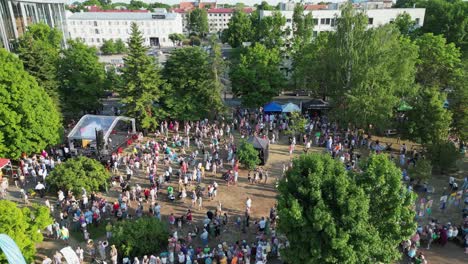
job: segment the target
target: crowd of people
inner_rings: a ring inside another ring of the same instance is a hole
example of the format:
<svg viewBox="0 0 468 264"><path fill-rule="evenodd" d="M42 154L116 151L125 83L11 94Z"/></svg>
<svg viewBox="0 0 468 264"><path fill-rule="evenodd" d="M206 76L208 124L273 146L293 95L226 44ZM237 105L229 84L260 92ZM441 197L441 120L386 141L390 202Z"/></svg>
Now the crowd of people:
<svg viewBox="0 0 468 264"><path fill-rule="evenodd" d="M115 200L110 200L97 193L88 193L84 190L76 194L66 190L60 190L57 195L57 202L43 201L55 217L55 222L47 228L47 236L69 243L70 231L79 231L87 243L85 247L77 247L76 252L80 259L90 258L118 263L148 264L171 263L206 263L257 264L266 263L269 257L280 258L280 248L288 246L288 241L277 234L275 230L277 217L275 208L271 208L269 215L251 221L252 197L247 198L241 215L233 215L222 207L222 201L218 198L221 184L234 187L243 176L252 184L268 183L269 169L260 167L244 175L239 175L239 162L236 156L237 146L232 132L237 131L245 138L254 135L266 139L272 144L276 144L289 128L291 121L287 115L237 109L230 121L222 119L215 122L204 120L192 122L163 121L155 133L146 137L141 134L133 141L129 152L116 152L111 155L106 165L112 173L112 187L120 193ZM322 147L333 157L341 161L348 170L358 169L359 149L365 148L378 153L391 150L391 145L381 143L359 129L340 129L338 125L328 120L325 116L308 115L304 134L289 136L289 152L291 157L301 143L306 154L313 147ZM112 222L143 217L155 217L169 223L172 233L168 240L168 251L145 256L124 256L118 253L116 247L106 241L112 237ZM45 178L70 153L66 147L48 153L44 150L40 154L29 157L25 155L21 160L16 182L23 191L23 197L26 203L30 193L24 190L28 180L33 182L37 193L42 199L47 189ZM419 249L421 240L427 241L427 250L434 243L442 244L461 236L468 254L468 216L464 215L465 227L461 228L451 224L441 225L432 222L417 231L411 239L402 242L402 251L416 263L427 263L423 254ZM415 149L408 150L403 143L399 153L390 152L393 159L404 167L415 164L423 156ZM221 237L226 229L234 229L241 233L255 232L255 239L224 242ZM170 213L167 217L161 214L163 202L187 202L188 206L183 214ZM97 242L90 239L89 225L105 225L106 237ZM195 211L205 211L204 203L216 202L216 211L207 210L204 218L196 223L193 215ZM62 263L58 252L51 258L45 258L43 263ZM293 164L289 162L283 165L283 174ZM402 180L408 180L409 175L403 169ZM135 181L144 178L143 183Z"/></svg>

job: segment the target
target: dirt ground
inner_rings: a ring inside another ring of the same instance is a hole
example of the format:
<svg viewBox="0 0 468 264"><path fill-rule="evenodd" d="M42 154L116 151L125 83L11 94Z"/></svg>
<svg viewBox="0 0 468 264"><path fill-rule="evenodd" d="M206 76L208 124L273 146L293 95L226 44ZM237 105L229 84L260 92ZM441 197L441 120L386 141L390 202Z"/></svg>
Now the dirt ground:
<svg viewBox="0 0 468 264"><path fill-rule="evenodd" d="M227 212L229 219L228 228L223 231L219 239L209 241L212 247L221 242L226 241L232 243L237 240L246 240L252 242L255 238L255 228L251 226L247 233L242 233L235 223L235 219L244 213L245 207L245 202L248 196L252 199L252 222L263 216L268 216L270 208L274 206L277 194L275 186L276 181L282 172L282 165L289 162L288 148L287 144L271 144L269 161L265 167L269 170L270 176L267 183L263 183L252 185L247 182L247 171L241 170L239 174L239 181L237 186L227 186L225 181L221 179L221 174L215 175L207 173L202 182L206 185L211 184L215 179L219 186L218 195L213 201L203 200L203 210L192 209L195 223L200 226L207 210L215 211L218 201L222 203L223 210ZM428 259L429 263L452 264L468 263L468 255L463 254L463 249L453 243L448 243L445 248L435 245L429 250L423 250ZM431 183L435 188L436 192L432 196L434 197L433 216L443 222L450 221L457 224L461 219L458 208L450 207L444 212L438 210L438 199L448 181L448 176L433 177ZM173 212L176 217L186 213L192 203L190 197L183 201L177 200L173 202L168 201L164 192L157 200L162 206L161 210L163 221L167 221L167 217ZM63 242L45 238L45 240L37 246L38 252L37 263L41 263L42 256L47 255L51 257L55 251L64 247ZM144 188L149 186L149 182L141 172L132 178L132 184L137 183ZM113 188L105 195L110 203L115 201L120 188ZM79 244L84 247L81 237L72 237L70 244L74 249ZM189 226L184 226L178 233L179 237L184 236L193 229ZM11 199L17 199L19 190L13 186L10 189ZM303 146L298 146L294 155L302 154ZM313 148L312 151L323 153L323 148ZM91 238L98 240L104 239L101 237L97 237L91 233ZM177 183L173 179L171 184L177 190ZM428 218L422 218L421 223L427 222ZM148 212L148 205L144 204L144 210ZM136 204L132 203L130 208L135 208ZM52 201L56 197L48 197ZM270 263L278 263L275 259ZM40 204L44 201L35 200ZM401 261L402 264L409 262ZM178 166L173 165L174 169Z"/></svg>

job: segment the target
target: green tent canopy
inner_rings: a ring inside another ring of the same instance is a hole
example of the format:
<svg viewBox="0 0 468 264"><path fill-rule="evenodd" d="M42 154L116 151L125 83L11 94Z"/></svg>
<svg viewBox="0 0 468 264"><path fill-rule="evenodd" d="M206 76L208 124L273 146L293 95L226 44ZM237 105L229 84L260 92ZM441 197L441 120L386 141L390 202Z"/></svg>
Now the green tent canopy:
<svg viewBox="0 0 468 264"><path fill-rule="evenodd" d="M404 101L401 101L400 105L398 106L397 110L402 112L411 110L414 108L408 104Z"/></svg>

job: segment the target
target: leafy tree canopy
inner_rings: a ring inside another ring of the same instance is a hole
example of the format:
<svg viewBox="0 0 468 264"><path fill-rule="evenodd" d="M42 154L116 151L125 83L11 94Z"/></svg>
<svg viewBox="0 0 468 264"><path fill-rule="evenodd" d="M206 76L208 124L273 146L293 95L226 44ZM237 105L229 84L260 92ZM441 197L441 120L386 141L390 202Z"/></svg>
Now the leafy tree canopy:
<svg viewBox="0 0 468 264"><path fill-rule="evenodd" d="M428 88L420 90L418 95L412 103L413 109L409 111L409 121L408 125L409 133L414 139L424 144L428 144L446 140L448 136L452 118L452 113L444 108L445 95L436 88Z"/></svg>
<svg viewBox="0 0 468 264"><path fill-rule="evenodd" d="M208 14L206 10L201 8L196 8L188 14L188 19L187 28L190 33L192 33L196 34L201 37L203 37L207 34L209 30L208 23Z"/></svg>
<svg viewBox="0 0 468 264"><path fill-rule="evenodd" d="M237 65L231 68L230 75L232 83L232 88L235 95L241 97L243 106L256 107L263 105L271 100L273 97L278 95L284 84L284 78L279 68L281 61L280 54L278 49L269 49L263 45L258 43L253 46L246 48L240 56L240 60Z"/></svg>
<svg viewBox="0 0 468 264"><path fill-rule="evenodd" d="M231 18L228 23L228 28L223 31L222 37L222 41L229 44L233 48L241 47L243 42L251 42L253 39L253 33L254 29L252 27L252 22L248 14L247 14L241 10L236 10Z"/></svg>
<svg viewBox="0 0 468 264"><path fill-rule="evenodd" d="M398 246L401 241L410 237L416 227L413 220L414 212L410 209L415 198L400 184L401 173L397 167L383 155L371 157L365 167L364 172L350 177L340 162L332 159L329 155L311 154L301 156L293 160L293 165L279 185L278 211L280 220L278 224L279 231L286 235L291 242L289 247L284 249L282 256L288 261L304 263L373 263L382 262L387 263L397 260L401 255L398 250Z"/></svg>
<svg viewBox="0 0 468 264"><path fill-rule="evenodd" d="M101 99L103 95L105 76L104 64L100 63L96 54L96 49L85 45L84 43L77 41L69 41L68 45L68 49L63 50L59 63L58 75L59 77L62 106L65 112L77 115L79 114L97 111L102 106Z"/></svg>
<svg viewBox="0 0 468 264"><path fill-rule="evenodd" d="M428 146L428 155L431 160L432 165L435 171L441 173L446 173L453 172L456 168L456 164L457 160L461 158L462 156L454 144L447 140L436 142Z"/></svg>
<svg viewBox="0 0 468 264"><path fill-rule="evenodd" d="M110 178L110 174L102 164L96 160L82 156L77 158L69 159L58 166L47 176L46 181L52 188L71 191L76 195L81 194L83 188L89 193L96 191L105 190L105 189Z"/></svg>
<svg viewBox="0 0 468 264"><path fill-rule="evenodd" d="M236 154L238 159L240 163L246 167L247 169L252 170L256 168L261 162L260 160L258 151L255 149L253 145L245 140L242 140L238 149L237 150Z"/></svg>
<svg viewBox="0 0 468 264"><path fill-rule="evenodd" d="M198 120L214 114L219 111L222 107L219 82L215 75L215 69L213 60L206 51L199 47L185 47L183 48L174 50L166 63L163 71L163 75L172 88L165 94L164 104L173 119L174 118L185 120ZM197 68L192 66L197 64Z"/></svg>
<svg viewBox="0 0 468 264"><path fill-rule="evenodd" d="M167 241L169 234L167 226L159 220L153 217L149 218L140 218L136 220L117 222L112 229L112 236L110 240L110 244L115 244L119 253L123 256L139 256L154 254L154 252L161 252L167 248Z"/></svg>
<svg viewBox="0 0 468 264"><path fill-rule="evenodd" d="M61 136L61 119L60 115L51 99L43 88L39 86L35 79L25 71L20 60L10 53L3 49L0 49L0 142L0 156L8 157L15 159L20 157L22 152L31 153L36 153L50 145L58 144Z"/></svg>
<svg viewBox="0 0 468 264"><path fill-rule="evenodd" d="M117 49L114 41L112 40L114 39L110 39L108 40L104 40L103 43L100 48L101 52L105 55L110 55L115 54L117 53Z"/></svg>
<svg viewBox="0 0 468 264"><path fill-rule="evenodd" d="M17 207L17 204L13 202L5 200L0 200L0 233L10 236L16 243L28 263L34 262L34 258L36 253L36 243L43 241L43 234L40 232L53 222L49 213L49 209L43 206L34 206L31 208L24 207L24 208ZM0 251L0 263L8 263L7 259L3 252Z"/></svg>
<svg viewBox="0 0 468 264"><path fill-rule="evenodd" d="M419 48L419 60L417 64L417 68L416 81L425 86L436 86L442 89L452 87L458 84L463 73L461 61L461 54L458 48L452 43L446 43L446 39L441 35L435 35L431 33L427 33L415 39L415 41Z"/></svg>
<svg viewBox="0 0 468 264"><path fill-rule="evenodd" d="M28 26L28 29L18 40L15 51L23 62L25 70L38 81L57 106L59 106L58 84L57 77L57 62L59 57L60 47L62 36L60 31L56 28L52 29L45 23L39 23Z"/></svg>

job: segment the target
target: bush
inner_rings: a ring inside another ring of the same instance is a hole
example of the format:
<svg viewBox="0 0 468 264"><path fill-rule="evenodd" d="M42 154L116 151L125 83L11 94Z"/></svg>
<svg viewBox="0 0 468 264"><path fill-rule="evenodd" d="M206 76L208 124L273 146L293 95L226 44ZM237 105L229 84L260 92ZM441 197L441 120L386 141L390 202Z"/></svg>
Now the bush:
<svg viewBox="0 0 468 264"><path fill-rule="evenodd" d="M428 154L431 160L432 165L435 171L442 173L448 172L452 171L456 169L456 162L461 156L455 145L449 141L441 141L433 144L429 145L428 150Z"/></svg>
<svg viewBox="0 0 468 264"><path fill-rule="evenodd" d="M430 161L426 159L419 159L416 164L416 166L409 168L409 176L414 179L415 179L419 182L425 181L431 178L432 174L432 166Z"/></svg>
<svg viewBox="0 0 468 264"><path fill-rule="evenodd" d="M50 224L52 224L52 219L47 208L42 206L34 206L32 209L28 208L18 208L15 203L5 200L0 200L0 234L5 234L11 237L16 243L28 263L33 262L36 251L36 248L35 244L42 241L43 237L42 233L38 231L43 229ZM6 256L0 250L0 263L7 263Z"/></svg>
<svg viewBox="0 0 468 264"><path fill-rule="evenodd" d="M46 182L54 189L62 189L71 191L76 194L80 194L83 188L88 192L104 190L110 177L110 173L105 168L102 164L95 160L85 157L77 157L79 158L70 159L55 168L46 179Z"/></svg>
<svg viewBox="0 0 468 264"><path fill-rule="evenodd" d="M169 233L167 226L156 218L150 217L144 217L146 218L141 218L134 221L129 221L117 222L112 229L112 237L109 242L117 247L120 256L125 256L132 257L136 256L140 257L144 255L156 254L162 251L166 250Z"/></svg>
<svg viewBox="0 0 468 264"><path fill-rule="evenodd" d="M238 149L236 154L240 163L250 170L255 169L257 165L259 165L261 161L260 160L258 151L256 150L252 144L244 140L240 142L240 146Z"/></svg>

